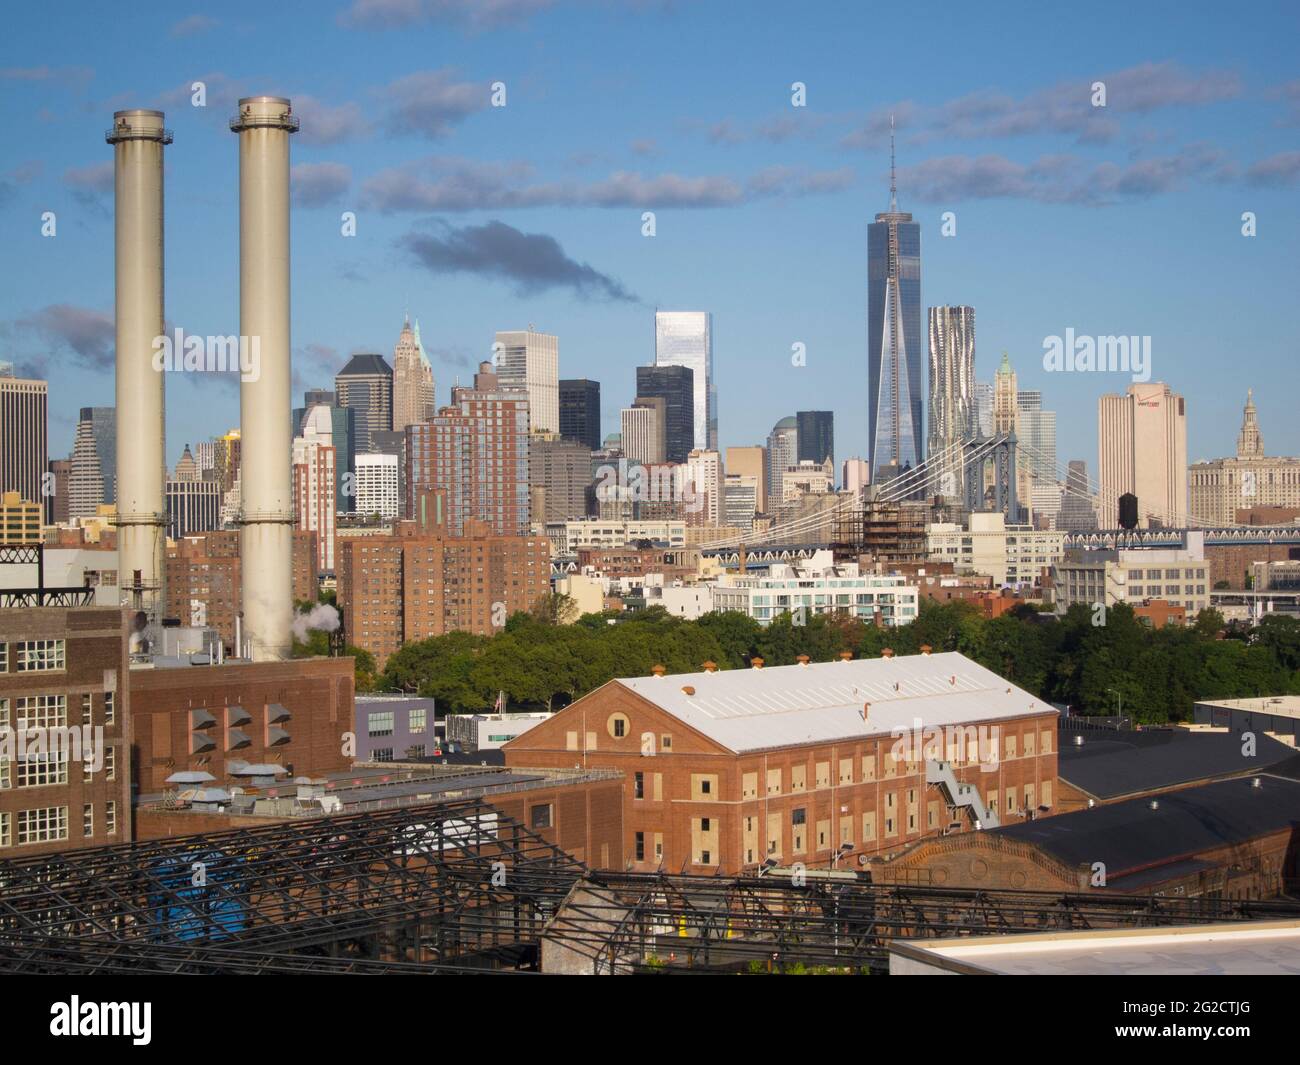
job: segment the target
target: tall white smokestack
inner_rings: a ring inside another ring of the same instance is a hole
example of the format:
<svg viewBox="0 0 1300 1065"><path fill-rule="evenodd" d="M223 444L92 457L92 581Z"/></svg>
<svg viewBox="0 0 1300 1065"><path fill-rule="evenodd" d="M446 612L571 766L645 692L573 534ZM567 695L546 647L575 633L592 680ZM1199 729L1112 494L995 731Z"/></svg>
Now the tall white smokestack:
<svg viewBox="0 0 1300 1065"><path fill-rule="evenodd" d="M172 142L172 133L164 128L164 113L152 110L117 111L106 141L115 147L115 265L117 513L120 588L133 591L127 603L160 618L164 604L163 582L166 527L164 455L164 374L153 368L154 340L164 334L163 146Z"/></svg>
<svg viewBox="0 0 1300 1065"><path fill-rule="evenodd" d="M241 381L241 534L243 634L255 661L277 661L290 656L292 615L292 535L294 512L291 490L289 207L289 135L299 128L288 99L263 95L239 100L239 113L229 124L240 140L240 333L259 353L258 372Z"/></svg>

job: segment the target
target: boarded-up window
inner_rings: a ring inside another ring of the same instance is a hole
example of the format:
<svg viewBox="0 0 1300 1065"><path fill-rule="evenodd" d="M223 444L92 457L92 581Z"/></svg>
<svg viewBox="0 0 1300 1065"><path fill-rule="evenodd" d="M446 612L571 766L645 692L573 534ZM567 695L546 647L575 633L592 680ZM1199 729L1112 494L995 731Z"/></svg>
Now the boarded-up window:
<svg viewBox="0 0 1300 1065"><path fill-rule="evenodd" d="M816 765L816 788L828 788L830 785L830 762L818 762Z"/></svg>
<svg viewBox="0 0 1300 1065"><path fill-rule="evenodd" d="M579 749L578 734L577 730L571 730L566 732L566 750L575 751Z"/></svg>
<svg viewBox="0 0 1300 1065"><path fill-rule="evenodd" d="M863 813L862 820L862 837L864 842L873 841L876 839L876 814L872 812Z"/></svg>
<svg viewBox="0 0 1300 1065"><path fill-rule="evenodd" d="M842 785L849 785L853 783L853 760L850 758L841 758L839 764L839 783Z"/></svg>
<svg viewBox="0 0 1300 1065"><path fill-rule="evenodd" d="M767 770L766 791L768 795L779 795L781 792L781 768Z"/></svg>
<svg viewBox="0 0 1300 1065"><path fill-rule="evenodd" d="M742 779L742 799L751 799L757 797L758 781L758 772L744 773Z"/></svg>
<svg viewBox="0 0 1300 1065"><path fill-rule="evenodd" d="M876 757L874 752L873 752L862 757L862 777L864 782L873 782L876 778Z"/></svg>
<svg viewBox="0 0 1300 1065"><path fill-rule="evenodd" d="M691 801L715 801L718 797L718 776L714 774L691 774Z"/></svg>
<svg viewBox="0 0 1300 1065"><path fill-rule="evenodd" d="M795 765L791 767L791 793L798 793L806 790L807 786L807 765Z"/></svg>

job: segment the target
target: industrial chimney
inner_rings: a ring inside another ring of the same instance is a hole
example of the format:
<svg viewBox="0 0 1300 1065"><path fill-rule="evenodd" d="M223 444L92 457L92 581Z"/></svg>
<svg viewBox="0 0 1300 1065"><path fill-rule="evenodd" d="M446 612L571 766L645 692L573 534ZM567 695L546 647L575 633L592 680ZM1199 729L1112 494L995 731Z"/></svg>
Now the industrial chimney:
<svg viewBox="0 0 1300 1065"><path fill-rule="evenodd" d="M292 613L292 536L294 514L291 490L290 432L289 135L299 128L288 99L269 96L243 98L229 128L240 137L240 339L259 350L258 372L241 378L241 544L244 639L251 646L253 661L279 661L290 656Z"/></svg>
<svg viewBox="0 0 1300 1065"><path fill-rule="evenodd" d="M164 127L164 113L152 110L117 111L105 141L114 146L115 182L115 340L117 488L116 497L120 586L132 595L127 604L159 623L165 602L163 584L166 521L164 459L164 374L154 369L155 339L164 335L163 146L172 142L172 133Z"/></svg>

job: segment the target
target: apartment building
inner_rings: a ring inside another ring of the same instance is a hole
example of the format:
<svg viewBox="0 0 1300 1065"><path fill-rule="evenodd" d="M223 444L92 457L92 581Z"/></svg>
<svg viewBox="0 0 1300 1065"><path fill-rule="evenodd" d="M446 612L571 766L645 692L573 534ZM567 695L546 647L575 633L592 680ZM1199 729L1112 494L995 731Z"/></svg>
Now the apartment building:
<svg viewBox="0 0 1300 1065"><path fill-rule="evenodd" d="M926 544L929 557L937 561L952 563L956 572L989 575L996 587L1038 586L1045 571L1063 556L1065 532L1036 529L1029 525L1007 524L1003 513L972 512L965 527L954 523L934 523L926 526Z"/></svg>

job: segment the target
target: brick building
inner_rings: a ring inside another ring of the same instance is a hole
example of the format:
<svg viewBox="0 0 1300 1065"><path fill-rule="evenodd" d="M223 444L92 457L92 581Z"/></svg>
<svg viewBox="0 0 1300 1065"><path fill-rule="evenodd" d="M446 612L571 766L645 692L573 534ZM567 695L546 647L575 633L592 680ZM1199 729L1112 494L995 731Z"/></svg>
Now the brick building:
<svg viewBox="0 0 1300 1065"><path fill-rule="evenodd" d="M347 768L352 759L344 740L355 728L353 661L352 657L300 659L270 663L228 662L223 665L131 668L128 679L132 708L133 772L138 796L156 795L167 789L166 778L176 771L206 771L222 782L232 762L283 766L287 776L318 775Z"/></svg>
<svg viewBox="0 0 1300 1065"><path fill-rule="evenodd" d="M450 537L435 524L399 523L398 534L338 541L338 596L347 642L373 653L381 670L387 658L407 642L426 639L457 630L489 635L501 629L510 614L531 609L550 589L550 543L546 538L495 534L484 523L471 520L464 524L465 536Z"/></svg>
<svg viewBox="0 0 1300 1065"><path fill-rule="evenodd" d="M1151 798L1134 799L978 833L923 841L895 858L872 864L871 876L876 882L930 885L961 889L1001 889L1059 891L1104 891L1116 894L1162 894L1191 898L1266 899L1275 897L1296 874L1295 825L1300 819L1300 781L1276 776L1259 776L1215 782Z"/></svg>
<svg viewBox="0 0 1300 1065"><path fill-rule="evenodd" d="M767 862L829 866L838 859L860 866L872 855L892 853L927 836L1022 819L1055 803L1057 714L1049 706L957 653L879 659L813 664L743 670L619 679L609 682L504 746L507 766L570 766L615 768L623 771L625 840L630 869L700 873L752 871Z"/></svg>
<svg viewBox="0 0 1300 1065"><path fill-rule="evenodd" d="M580 548L577 553L578 570L584 571L589 567L597 574L610 579L643 578L649 574L662 574L666 582L693 580L699 575L700 551L690 548L636 547L630 545L621 547Z"/></svg>
<svg viewBox="0 0 1300 1065"><path fill-rule="evenodd" d="M0 859L131 840L129 773L131 708L127 686L127 628L119 608L43 606L0 610Z"/></svg>
<svg viewBox="0 0 1300 1065"><path fill-rule="evenodd" d="M234 647L235 619L241 599L240 533L236 530L220 530L191 535L168 545L165 563L166 616L180 619L183 624L203 624L218 630L228 647ZM295 601L315 601L319 590L316 533L296 529L293 534L292 559L293 596Z"/></svg>

